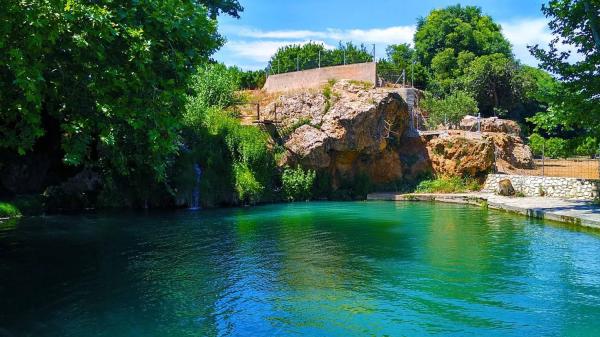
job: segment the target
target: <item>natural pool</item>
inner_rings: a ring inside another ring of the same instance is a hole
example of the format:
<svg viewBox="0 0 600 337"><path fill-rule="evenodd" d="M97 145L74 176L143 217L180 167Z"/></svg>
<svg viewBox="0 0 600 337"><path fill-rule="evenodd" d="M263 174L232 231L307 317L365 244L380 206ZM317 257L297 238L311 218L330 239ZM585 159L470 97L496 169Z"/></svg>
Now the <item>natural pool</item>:
<svg viewBox="0 0 600 337"><path fill-rule="evenodd" d="M0 336L294 336L417 336L421 335L522 336L600 336L600 234L584 232L476 207L443 204L378 202L340 203L327 202L275 205L241 209L190 212L42 217L0 225Z"/></svg>

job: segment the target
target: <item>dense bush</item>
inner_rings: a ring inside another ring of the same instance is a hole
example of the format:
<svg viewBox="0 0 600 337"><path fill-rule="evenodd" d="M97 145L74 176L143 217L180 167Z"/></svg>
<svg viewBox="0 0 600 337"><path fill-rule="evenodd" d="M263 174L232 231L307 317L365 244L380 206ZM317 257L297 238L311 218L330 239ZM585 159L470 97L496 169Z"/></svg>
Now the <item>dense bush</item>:
<svg viewBox="0 0 600 337"><path fill-rule="evenodd" d="M304 170L300 167L294 168L285 168L282 175L282 188L286 198L291 201L300 201L312 199L312 193L316 175L315 170Z"/></svg>
<svg viewBox="0 0 600 337"><path fill-rule="evenodd" d="M467 93L461 91L457 91L443 98L437 98L432 95L427 93L425 98L420 103L422 109L428 113L427 123L430 127L434 128L441 124L447 123L449 125L458 125L461 120L464 116L476 114L478 110L476 101Z"/></svg>
<svg viewBox="0 0 600 337"><path fill-rule="evenodd" d="M417 186L415 192L420 193L458 193L463 192L480 190L481 186L477 180L472 178L450 177L442 177L434 179L421 181Z"/></svg>
<svg viewBox="0 0 600 337"><path fill-rule="evenodd" d="M18 208L14 205L9 203L4 202L0 202L0 218L13 217L19 216L22 214L21 213Z"/></svg>
<svg viewBox="0 0 600 337"><path fill-rule="evenodd" d="M189 150L183 153L173 174L177 190L184 194L188 193L194 182L193 164L199 164L202 170L200 189L203 203L211 205L222 203L255 203L269 198L269 193L275 170L274 154L269 147L269 135L257 127L241 125L239 121L229 109L240 100L236 94L238 79L235 71L218 64L214 64L203 68L194 76L190 86L192 93L188 98L183 120L184 124L183 142Z"/></svg>
<svg viewBox="0 0 600 337"><path fill-rule="evenodd" d="M340 42L337 48L333 49L326 49L324 45L316 42L312 42L304 44L297 44L289 45L279 48L269 61L270 68L270 72L274 74L317 68L319 65L319 52L321 56L321 67L347 64L360 63L372 61L373 57L364 45L357 46L350 42L344 43Z"/></svg>
<svg viewBox="0 0 600 337"><path fill-rule="evenodd" d="M539 156L543 155L548 158L565 158L569 156L574 154L571 145L569 141L561 138L553 137L546 139L539 134L533 133L529 138L529 145L535 155Z"/></svg>

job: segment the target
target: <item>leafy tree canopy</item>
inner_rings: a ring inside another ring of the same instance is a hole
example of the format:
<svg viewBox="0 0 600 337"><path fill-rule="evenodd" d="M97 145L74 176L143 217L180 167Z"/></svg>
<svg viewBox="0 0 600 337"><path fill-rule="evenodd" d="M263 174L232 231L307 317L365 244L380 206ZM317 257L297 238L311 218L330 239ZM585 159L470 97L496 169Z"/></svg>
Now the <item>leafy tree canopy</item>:
<svg viewBox="0 0 600 337"><path fill-rule="evenodd" d="M340 42L337 48L333 49L326 49L324 45L319 43L312 42L304 44L295 44L282 47L272 56L269 62L271 73L282 73L300 70L311 69L319 67L319 53L320 55L320 67L357 63L369 62L373 59L371 54L364 45L355 45L351 42L344 43Z"/></svg>
<svg viewBox="0 0 600 337"><path fill-rule="evenodd" d="M591 0L551 0L548 4L543 6L542 11L550 20L549 26L556 38L550 42L549 49L544 49L537 45L529 48L533 55L540 60L540 66L544 69L557 75L561 80L561 84L553 87L545 93L550 104L548 111L539 114L531 120L540 128L547 130L563 129L568 130L576 130L593 135L596 139L600 138L600 71L600 2ZM567 44L577 51L579 60L574 62L570 61L571 52L559 50L560 44Z"/></svg>
<svg viewBox="0 0 600 337"><path fill-rule="evenodd" d="M56 138L62 148L65 163L71 165L97 165L123 175L163 178L168 164L168 157L177 151L178 125L178 114L184 103L187 83L196 65L204 63L225 42L218 33L216 21L210 18L202 1L188 0L153 0L126 2L117 1L49 0L31 1L3 1L0 19L0 148L23 154L32 149L41 136L48 135L50 123L60 126ZM238 12L237 1L207 1L212 14L222 11L237 16L228 6L233 5Z"/></svg>
<svg viewBox="0 0 600 337"><path fill-rule="evenodd" d="M417 57L425 66L430 66L438 53L451 49L456 58L460 52L467 51L477 56L499 53L512 58L511 45L502 35L500 26L493 22L492 18L482 14L480 7L455 5L442 9L434 10L425 18L419 19L414 40Z"/></svg>

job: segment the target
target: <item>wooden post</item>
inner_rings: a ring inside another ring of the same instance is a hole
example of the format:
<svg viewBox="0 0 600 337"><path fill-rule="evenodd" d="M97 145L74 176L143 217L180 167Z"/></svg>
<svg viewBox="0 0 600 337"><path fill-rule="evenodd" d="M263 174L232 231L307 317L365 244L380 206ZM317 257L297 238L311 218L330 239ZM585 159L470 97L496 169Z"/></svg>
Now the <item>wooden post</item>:
<svg viewBox="0 0 600 337"><path fill-rule="evenodd" d="M260 121L260 103L256 103L256 104L257 120Z"/></svg>

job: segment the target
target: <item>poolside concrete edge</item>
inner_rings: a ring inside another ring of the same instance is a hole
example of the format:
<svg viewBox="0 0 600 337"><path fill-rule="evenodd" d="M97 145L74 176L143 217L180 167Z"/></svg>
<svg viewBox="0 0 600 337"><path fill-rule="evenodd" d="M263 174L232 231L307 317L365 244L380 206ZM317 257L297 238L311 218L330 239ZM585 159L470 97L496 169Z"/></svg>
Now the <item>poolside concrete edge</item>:
<svg viewBox="0 0 600 337"><path fill-rule="evenodd" d="M422 201L467 204L487 207L491 209L500 210L524 215L531 218L551 220L566 223L593 228L600 229L600 208L587 201L558 199L559 198L527 197L522 198L514 197L505 197L487 193L436 194L424 194L372 193L367 196L367 200L374 201Z"/></svg>

